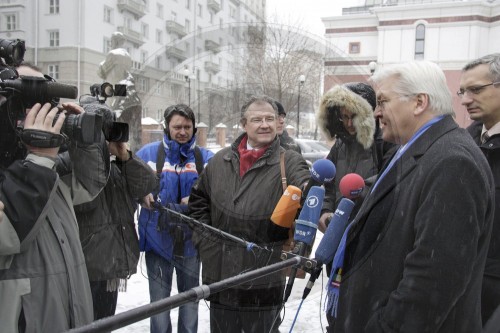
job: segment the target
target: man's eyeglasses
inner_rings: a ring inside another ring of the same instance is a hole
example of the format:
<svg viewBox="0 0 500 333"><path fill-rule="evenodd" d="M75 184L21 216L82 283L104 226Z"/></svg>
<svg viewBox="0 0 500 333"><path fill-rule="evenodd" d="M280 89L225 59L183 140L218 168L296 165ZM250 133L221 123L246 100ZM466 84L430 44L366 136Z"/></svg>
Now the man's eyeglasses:
<svg viewBox="0 0 500 333"><path fill-rule="evenodd" d="M276 119L273 115L272 117L258 118L250 118L249 122L256 125L261 125L265 123L271 123L275 122Z"/></svg>
<svg viewBox="0 0 500 333"><path fill-rule="evenodd" d="M480 93L483 89L489 86L500 84L500 81L496 82L492 82L492 83L479 86L474 86L463 89L459 89L461 90L457 91L457 95L460 97L462 97L466 94L471 95L476 95Z"/></svg>

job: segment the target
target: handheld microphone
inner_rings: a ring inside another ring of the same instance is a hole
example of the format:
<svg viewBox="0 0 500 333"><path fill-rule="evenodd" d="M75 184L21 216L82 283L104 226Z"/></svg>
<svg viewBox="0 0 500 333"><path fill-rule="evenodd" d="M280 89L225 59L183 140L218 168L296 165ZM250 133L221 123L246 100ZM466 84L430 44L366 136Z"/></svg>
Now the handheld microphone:
<svg viewBox="0 0 500 333"><path fill-rule="evenodd" d="M310 278L304 290L302 299L306 298L310 292L316 280L321 273L323 264L326 264L332 261L334 257L348 223L352 211L355 205L354 201L350 200L357 198L361 193L364 187L364 181L362 177L354 173L351 173L344 176L341 180L339 186L344 198L342 198L335 212L315 253L315 258L318 264L317 269L311 273Z"/></svg>
<svg viewBox="0 0 500 333"><path fill-rule="evenodd" d="M336 173L336 169L334 163L327 159L319 159L313 163L310 171L311 177L307 184L305 189L302 194L303 195L303 199L306 198L310 190L314 186L320 186L325 183L332 182L335 177Z"/></svg>
<svg viewBox="0 0 500 333"><path fill-rule="evenodd" d="M289 229L291 228L295 219L297 212L300 207L300 200L302 195L302 191L297 187L290 184L286 189L275 208L271 216L271 221L275 224L281 227Z"/></svg>
<svg viewBox="0 0 500 333"><path fill-rule="evenodd" d="M306 250L307 246L311 246L314 240L321 211L325 192L324 188L319 186L312 186L304 203L304 205L296 222L294 238L296 245L293 252L299 256L303 256ZM286 286L284 300L286 302L291 293L298 267L293 267Z"/></svg>

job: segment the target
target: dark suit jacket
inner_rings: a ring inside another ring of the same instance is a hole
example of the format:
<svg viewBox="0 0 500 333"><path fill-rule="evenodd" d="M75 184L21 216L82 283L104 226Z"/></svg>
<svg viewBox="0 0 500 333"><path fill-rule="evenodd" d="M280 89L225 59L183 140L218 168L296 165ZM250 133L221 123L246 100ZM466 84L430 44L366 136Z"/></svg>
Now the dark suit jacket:
<svg viewBox="0 0 500 333"><path fill-rule="evenodd" d="M481 284L494 212L494 188L492 176L485 158L466 131L458 127L451 116L447 116L427 130L406 152L378 185L377 189L367 197L355 219L348 237L343 279L340 288L340 297L335 332L481 332L480 306Z"/></svg>

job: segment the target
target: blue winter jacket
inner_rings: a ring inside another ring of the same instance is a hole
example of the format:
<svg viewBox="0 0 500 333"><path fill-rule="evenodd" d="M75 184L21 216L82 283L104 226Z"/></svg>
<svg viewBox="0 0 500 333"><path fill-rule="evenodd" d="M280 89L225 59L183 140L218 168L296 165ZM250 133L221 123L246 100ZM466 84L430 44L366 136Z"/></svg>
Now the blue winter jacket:
<svg viewBox="0 0 500 333"><path fill-rule="evenodd" d="M146 145L139 150L136 155L148 164L152 169L156 171L156 164L158 152L158 145L163 144L165 152L165 160L162 171L160 181L159 192L154 193L155 199L161 201L162 207L172 203L179 203L181 199L190 195L192 186L199 176L196 169L194 150L195 146L195 136L188 142L184 144L180 144L164 135L163 141L154 142ZM160 214L160 210L150 210L142 208L140 212L139 223L139 245L141 251L153 251L158 254L167 259L172 259L174 243L172 235L168 225L159 227L158 222ZM192 233L186 223L182 228L184 232L184 256L189 257L196 256L197 252L192 242L191 237ZM211 151L200 147L204 166L212 158L213 154ZM184 162L180 163L182 155Z"/></svg>

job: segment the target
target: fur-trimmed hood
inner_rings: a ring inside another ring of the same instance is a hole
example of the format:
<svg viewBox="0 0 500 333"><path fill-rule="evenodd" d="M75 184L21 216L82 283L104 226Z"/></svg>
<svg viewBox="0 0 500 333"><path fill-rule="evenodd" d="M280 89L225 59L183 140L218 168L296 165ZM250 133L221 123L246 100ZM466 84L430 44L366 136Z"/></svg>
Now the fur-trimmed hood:
<svg viewBox="0 0 500 333"><path fill-rule="evenodd" d="M364 98L351 90L353 84L349 85L339 85L335 86L324 94L321 100L320 107L316 115L317 124L320 128L326 137L332 140L335 137L339 137L343 140L355 139L345 129L342 122L339 120L341 108L345 108L353 114L357 116L353 118L353 125L356 129L356 140L367 150L373 143L376 130L376 124L371 103L375 103L375 100L369 102ZM366 84L357 83L362 86L364 90L367 86L373 93L372 100L376 97L372 88Z"/></svg>

